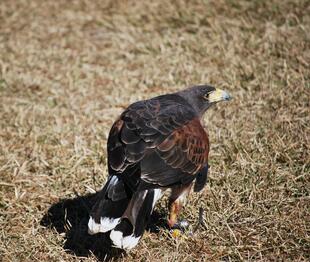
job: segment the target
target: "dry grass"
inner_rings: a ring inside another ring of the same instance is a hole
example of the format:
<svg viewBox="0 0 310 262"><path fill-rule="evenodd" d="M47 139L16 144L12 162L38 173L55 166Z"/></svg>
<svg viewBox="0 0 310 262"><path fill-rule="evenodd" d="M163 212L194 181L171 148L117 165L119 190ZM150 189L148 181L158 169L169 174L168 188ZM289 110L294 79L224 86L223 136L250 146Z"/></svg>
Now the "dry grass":
<svg viewBox="0 0 310 262"><path fill-rule="evenodd" d="M82 255L87 262L102 259L105 254L99 251L105 241L102 237L90 238L84 233L88 210L94 195L76 198L100 189L107 175L105 146L108 132L113 121L126 105L137 100L176 90L192 84L207 83L228 89L235 98L231 103L222 104L208 111L205 119L211 138L211 166L209 183L203 193L192 195L183 215L195 225L198 215L198 207L204 207L204 224L195 235L172 240L165 228L156 233L147 232L137 248L114 259L124 261L202 261L281 260L310 261L310 159L309 155L310 121L309 107L310 85L310 1L259 1L187 1L120 1L73 1L5 0L0 3L0 209L0 260L5 261L79 261ZM165 204L163 200L157 210L163 212Z"/></svg>

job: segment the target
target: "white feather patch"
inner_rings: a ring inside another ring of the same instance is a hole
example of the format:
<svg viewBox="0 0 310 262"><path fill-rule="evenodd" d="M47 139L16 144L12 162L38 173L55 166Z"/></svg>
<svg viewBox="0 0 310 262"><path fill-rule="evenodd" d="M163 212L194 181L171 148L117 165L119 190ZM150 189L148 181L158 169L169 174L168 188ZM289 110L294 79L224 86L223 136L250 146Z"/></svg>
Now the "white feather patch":
<svg viewBox="0 0 310 262"><path fill-rule="evenodd" d="M123 233L120 231L113 230L110 234L110 238L115 246L122 249L131 249L135 247L138 243L141 237L135 237L133 234L125 237L123 237Z"/></svg>
<svg viewBox="0 0 310 262"><path fill-rule="evenodd" d="M154 189L154 199L152 205L153 210L154 208L154 207L157 201L161 198L162 194L162 190L160 189Z"/></svg>
<svg viewBox="0 0 310 262"><path fill-rule="evenodd" d="M88 234L92 235L97 233L100 232L100 224L96 223L92 217L91 216L88 222Z"/></svg>
<svg viewBox="0 0 310 262"><path fill-rule="evenodd" d="M111 230L115 228L118 223L120 219L121 218L113 218L101 217L100 222L100 224L95 222L95 221L91 216L88 223L88 233L92 235L100 232L103 233L104 233Z"/></svg>
<svg viewBox="0 0 310 262"><path fill-rule="evenodd" d="M102 218L101 216L100 226L101 224L100 231L101 232L106 232L111 230L114 229L119 222L120 220L120 218L106 218L108 217Z"/></svg>
<svg viewBox="0 0 310 262"><path fill-rule="evenodd" d="M179 200L180 200L183 205L185 205L187 201L187 197L189 193L189 191L185 191L176 199Z"/></svg>
<svg viewBox="0 0 310 262"><path fill-rule="evenodd" d="M116 176L112 176L110 181L109 184L110 185L116 185L118 181L118 177Z"/></svg>

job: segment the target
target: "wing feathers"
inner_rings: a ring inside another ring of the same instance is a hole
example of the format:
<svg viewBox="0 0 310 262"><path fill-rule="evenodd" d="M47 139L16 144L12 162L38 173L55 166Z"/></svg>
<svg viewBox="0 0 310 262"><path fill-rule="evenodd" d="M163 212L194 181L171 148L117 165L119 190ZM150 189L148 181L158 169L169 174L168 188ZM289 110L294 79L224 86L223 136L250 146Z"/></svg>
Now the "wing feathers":
<svg viewBox="0 0 310 262"><path fill-rule="evenodd" d="M198 119L194 119L186 125L180 128L175 131L168 137L157 147L157 151L160 156L165 160L167 164L172 166L172 167L181 169L184 172L191 174L198 171L206 162L207 164L209 147L208 142L208 137L201 125Z"/></svg>
<svg viewBox="0 0 310 262"><path fill-rule="evenodd" d="M208 142L208 137L191 107L183 104L173 96L164 96L153 100L149 100L136 103L130 106L121 116L111 129L108 144L108 157L110 168L116 172L123 172L132 165L140 165L141 176L145 181L149 181L162 185L167 185L170 183L179 183L185 175L193 178L193 174L202 168L207 163L209 147ZM153 158L157 160L149 160Z"/></svg>
<svg viewBox="0 0 310 262"><path fill-rule="evenodd" d="M132 144L137 142L141 139L135 130L127 128L126 126L127 125L123 126L121 133L121 139L123 143L128 144Z"/></svg>
<svg viewBox="0 0 310 262"><path fill-rule="evenodd" d="M112 169L116 170L120 170L124 164L125 162L125 154L124 147L120 146L119 146L110 151L109 158L109 165L110 165Z"/></svg>

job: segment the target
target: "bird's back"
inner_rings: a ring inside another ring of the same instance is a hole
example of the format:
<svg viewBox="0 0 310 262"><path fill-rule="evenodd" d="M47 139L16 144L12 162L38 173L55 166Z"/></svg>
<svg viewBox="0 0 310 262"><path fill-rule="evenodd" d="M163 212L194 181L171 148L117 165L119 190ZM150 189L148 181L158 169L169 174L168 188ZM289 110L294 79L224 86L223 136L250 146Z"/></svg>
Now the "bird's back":
<svg viewBox="0 0 310 262"><path fill-rule="evenodd" d="M188 187L196 177L199 172L206 164L208 160L209 144L208 136L201 125L199 117L192 105L188 103L186 99L176 94L168 94L137 102L129 106L114 123L110 131L107 145L108 157L109 179L102 191L99 201L94 206L89 224L90 232L94 233L112 230L110 236L115 245L124 248L130 248L136 245L144 230L147 222L157 201L164 190L175 186Z"/></svg>
<svg viewBox="0 0 310 262"><path fill-rule="evenodd" d="M207 161L208 148L208 137L201 125L200 120L193 108L184 98L176 94L168 94L137 102L129 106L121 115L114 124L111 129L108 140L108 162L110 175L117 174L125 174L132 171L133 167L137 165L145 180L152 181L156 177L155 171L159 174L165 172L171 174L177 171L180 179L170 177L173 183L181 181L184 170L180 168L187 163L186 176L192 172L197 170L204 165L203 161ZM172 160L166 152L175 151L173 155L174 159L180 155L179 160L183 160L177 165L169 165ZM187 152L190 159L184 157L184 152L194 146L201 148ZM168 139L175 147L168 150L164 149L164 145L167 144ZM199 150L205 154L198 159L196 155ZM169 180L163 183L169 186ZM157 169L153 166L156 162ZM191 160L193 164L187 162ZM151 171L154 175L149 175ZM162 184L159 180L157 184ZM191 170L188 166L192 166Z"/></svg>

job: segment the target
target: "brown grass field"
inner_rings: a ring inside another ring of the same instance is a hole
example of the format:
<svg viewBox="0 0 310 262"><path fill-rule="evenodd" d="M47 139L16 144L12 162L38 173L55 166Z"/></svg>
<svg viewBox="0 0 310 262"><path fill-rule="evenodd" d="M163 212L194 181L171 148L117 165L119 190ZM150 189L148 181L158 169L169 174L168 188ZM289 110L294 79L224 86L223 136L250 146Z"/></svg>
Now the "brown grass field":
<svg viewBox="0 0 310 262"><path fill-rule="evenodd" d="M185 1L79 1L1 0L0 5L0 252L0 261L94 261L108 259L119 261L310 261L310 125L310 1L270 0L239 1L235 0ZM234 98L231 102L219 104L208 111L204 119L211 141L209 183L201 193L191 195L182 217L188 219L193 229L197 222L199 209L203 207L203 223L193 235L187 233L174 239L159 218L165 217L166 200L161 200L148 230L136 248L127 253L106 247L106 235L88 236L86 228L89 210L94 200L94 192L100 190L107 177L106 154L106 140L111 125L121 111L132 102L202 83L207 83L228 90Z"/></svg>

